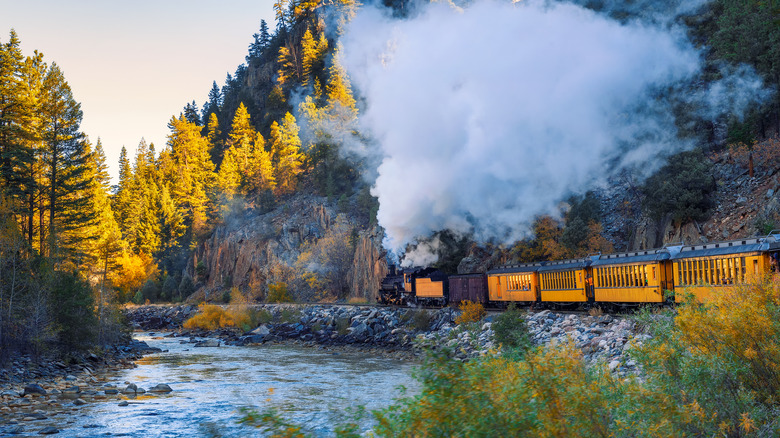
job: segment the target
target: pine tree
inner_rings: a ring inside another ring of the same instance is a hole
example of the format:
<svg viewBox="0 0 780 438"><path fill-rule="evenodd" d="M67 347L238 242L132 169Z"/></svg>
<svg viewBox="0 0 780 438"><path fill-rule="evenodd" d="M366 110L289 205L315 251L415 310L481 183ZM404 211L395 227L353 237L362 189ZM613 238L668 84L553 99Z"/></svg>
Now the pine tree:
<svg viewBox="0 0 780 438"><path fill-rule="evenodd" d="M219 127L219 121L217 116L215 113L211 113L208 119L208 122L206 128L206 136L210 146L210 154L212 162L218 167L220 166L223 159L224 151L224 143L221 137L221 131Z"/></svg>
<svg viewBox="0 0 780 438"><path fill-rule="evenodd" d="M201 125L202 124L200 116L198 114L198 110L196 102L194 100L186 105L184 106L183 113L187 121L194 124Z"/></svg>
<svg viewBox="0 0 780 438"><path fill-rule="evenodd" d="M252 60L261 58L265 49L270 45L270 35L268 30L268 26L265 20L261 18L260 29L258 33L253 34L253 42L250 44L248 54L245 59L247 63L251 63Z"/></svg>
<svg viewBox="0 0 780 438"><path fill-rule="evenodd" d="M208 100L204 106L202 113L202 118L204 123L208 123L209 118L211 114L220 114L223 102L223 95L215 80L212 87L208 95Z"/></svg>
<svg viewBox="0 0 780 438"><path fill-rule="evenodd" d="M112 198L112 205L115 219L124 237L128 235L128 219L131 214L132 195L131 193L133 176L128 157L126 147L122 146L119 159L119 180Z"/></svg>
<svg viewBox="0 0 780 438"><path fill-rule="evenodd" d="M80 105L74 100L71 89L58 66L53 62L44 80L41 112L43 121L43 138L44 144L43 159L48 185L47 191L48 223L48 246L41 251L52 256L59 252L55 245L59 236L63 237L61 254L70 249L75 249L76 242L66 240L68 233L84 226L94 220L94 216L88 207L89 201L88 190L91 182L87 164L91 158L88 143L79 129L82 117Z"/></svg>
<svg viewBox="0 0 780 438"><path fill-rule="evenodd" d="M9 42L0 47L0 179L5 189L5 196L10 197L13 208L16 213L26 219L22 224L26 229L29 240L32 241L32 228L30 219L33 215L32 210L27 210L30 198L36 190L33 170L34 162L33 144L29 141L34 132L30 127L31 119L35 117L35 95L30 94L27 80L28 66L20 48L20 42L16 33L12 29Z"/></svg>
<svg viewBox="0 0 780 438"><path fill-rule="evenodd" d="M26 235L28 242L32 247L35 243L36 213L40 216L41 188L43 184L41 154L43 148L42 141L43 122L40 110L43 84L48 68L43 59L43 55L36 51L33 56L26 58L24 69L24 74L26 85L24 90L26 103L33 111L28 113L25 122L25 132L24 137L26 157L22 162L31 164L25 169L20 165L20 175L25 175L21 178L20 187L26 195L26 207L21 215L25 217L26 225L21 226Z"/></svg>
<svg viewBox="0 0 780 438"><path fill-rule="evenodd" d="M269 46L271 41L271 37L269 31L268 25L264 19L261 19L260 28L259 41L260 45L263 50Z"/></svg>

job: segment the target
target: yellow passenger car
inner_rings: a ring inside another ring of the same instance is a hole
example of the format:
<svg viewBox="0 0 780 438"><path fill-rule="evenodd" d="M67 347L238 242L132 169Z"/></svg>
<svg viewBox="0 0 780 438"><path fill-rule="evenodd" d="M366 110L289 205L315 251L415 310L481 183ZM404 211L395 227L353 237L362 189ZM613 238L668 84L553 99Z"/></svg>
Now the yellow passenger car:
<svg viewBox="0 0 780 438"><path fill-rule="evenodd" d="M591 264L594 287L594 302L623 303L660 303L664 301L664 289L672 290L670 252L664 249L598 256Z"/></svg>
<svg viewBox="0 0 780 438"><path fill-rule="evenodd" d="M673 265L673 276L676 287L675 300L679 302L684 300L686 295L692 294L697 301L707 301L713 293L732 289L742 284L751 283L760 279L763 274L770 271L770 250L776 250L775 238L770 236L766 238L754 238L682 247L678 254L672 255Z"/></svg>
<svg viewBox="0 0 780 438"><path fill-rule="evenodd" d="M548 262L539 268L538 272L540 287L540 298L542 302L566 303L583 302L592 302L591 281L589 271L590 259L570 260Z"/></svg>
<svg viewBox="0 0 780 438"><path fill-rule="evenodd" d="M527 303L536 302L538 298L539 288L537 271L543 265L540 263L533 263L508 266L488 271L487 274L489 297L489 302L518 302Z"/></svg>

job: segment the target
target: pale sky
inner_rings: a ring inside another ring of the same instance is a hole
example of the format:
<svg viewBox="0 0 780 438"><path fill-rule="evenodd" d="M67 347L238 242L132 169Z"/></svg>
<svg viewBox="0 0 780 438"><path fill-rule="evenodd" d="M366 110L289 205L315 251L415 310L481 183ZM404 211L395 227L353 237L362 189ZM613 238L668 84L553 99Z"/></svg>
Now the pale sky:
<svg viewBox="0 0 780 438"><path fill-rule="evenodd" d="M233 74L246 55L254 33L258 32L261 19L266 19L270 29L275 28L272 0L231 0L220 2L212 0L140 0L119 2L115 0L0 0L0 43L8 43L10 28L16 29L24 55L31 55L35 49L44 54L45 62L59 65L71 87L76 101L81 103L84 115L81 127L94 144L101 137L112 176L116 182L120 149L126 145L131 159L141 138L155 145L158 152L164 147L168 133L167 124L171 117L179 114L187 103L194 100L201 109L214 80L222 87L228 72Z"/></svg>

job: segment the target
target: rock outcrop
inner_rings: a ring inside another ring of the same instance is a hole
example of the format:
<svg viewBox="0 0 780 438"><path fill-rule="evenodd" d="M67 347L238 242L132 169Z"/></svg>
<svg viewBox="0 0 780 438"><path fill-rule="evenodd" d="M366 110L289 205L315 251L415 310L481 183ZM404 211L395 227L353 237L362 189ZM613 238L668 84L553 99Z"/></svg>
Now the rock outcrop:
<svg viewBox="0 0 780 438"><path fill-rule="evenodd" d="M300 195L290 199L282 206L270 212L264 213L249 209L226 220L225 224L216 228L208 239L195 251L186 272L205 293L195 298L202 299L209 295L222 297L222 292L236 286L242 291L250 291L256 296L262 296L268 284L279 282L292 283L295 278L303 274L301 267L296 265L302 253L328 235L329 230L338 225L340 233L347 227L357 239L354 243L354 252L347 262L352 261L346 283L350 289L349 296L372 299L381 279L386 275L387 264L381 251L381 238L374 229L367 229L355 218L342 214L324 198L311 195ZM341 245L350 246L349 237L338 240Z"/></svg>

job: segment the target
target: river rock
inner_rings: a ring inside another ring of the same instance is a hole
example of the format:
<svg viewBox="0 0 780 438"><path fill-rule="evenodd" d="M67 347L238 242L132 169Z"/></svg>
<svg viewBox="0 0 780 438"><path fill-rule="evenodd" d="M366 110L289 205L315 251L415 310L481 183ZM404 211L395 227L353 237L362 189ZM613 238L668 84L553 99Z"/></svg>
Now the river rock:
<svg viewBox="0 0 780 438"><path fill-rule="evenodd" d="M104 390L104 393L107 395L115 395L119 393L118 389L114 388L108 388Z"/></svg>
<svg viewBox="0 0 780 438"><path fill-rule="evenodd" d="M60 391L64 394L77 394L81 392L81 390L79 386L72 386L65 388Z"/></svg>
<svg viewBox="0 0 780 438"><path fill-rule="evenodd" d="M131 394L133 395L137 393L138 392L138 388L136 384L132 383L131 383L127 385L127 386L122 392L125 394Z"/></svg>
<svg viewBox="0 0 780 438"><path fill-rule="evenodd" d="M172 390L170 386L166 384L159 384L149 389L149 392L156 393L168 393L172 392Z"/></svg>
<svg viewBox="0 0 780 438"><path fill-rule="evenodd" d="M251 334L256 335L260 335L265 336L270 334L270 330L266 324L262 324L250 332Z"/></svg>
<svg viewBox="0 0 780 438"><path fill-rule="evenodd" d="M194 347L219 347L221 343L217 340L211 339L203 341L199 342L198 342L194 344Z"/></svg>
<svg viewBox="0 0 780 438"><path fill-rule="evenodd" d="M127 406L130 404L125 400L124 400L120 402L119 401L118 406L123 407Z"/></svg>
<svg viewBox="0 0 780 438"><path fill-rule="evenodd" d="M81 406L87 404L87 402L80 398L78 398L72 403L76 406Z"/></svg>
<svg viewBox="0 0 780 438"><path fill-rule="evenodd" d="M47 393L40 385L36 384L29 384L25 386L24 390L23 395L33 394L38 395L46 395Z"/></svg>
<svg viewBox="0 0 780 438"><path fill-rule="evenodd" d="M42 435L57 434L60 432L57 428L50 426L42 429L41 429L38 433Z"/></svg>

